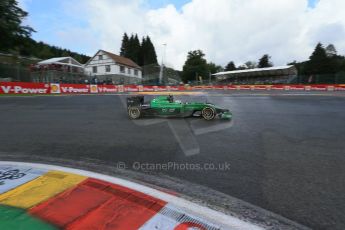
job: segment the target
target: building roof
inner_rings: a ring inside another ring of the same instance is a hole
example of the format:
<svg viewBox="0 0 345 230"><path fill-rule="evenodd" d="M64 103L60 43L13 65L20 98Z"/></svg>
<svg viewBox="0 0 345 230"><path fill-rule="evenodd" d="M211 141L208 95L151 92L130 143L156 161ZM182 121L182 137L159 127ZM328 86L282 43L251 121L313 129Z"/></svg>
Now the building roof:
<svg viewBox="0 0 345 230"><path fill-rule="evenodd" d="M104 50L100 50L84 65L88 65L91 60L100 52L102 51L103 52L107 55L114 61L119 64L121 64L130 67L138 69L141 69L141 67L136 63L130 59L122 56L117 55L113 53Z"/></svg>
<svg viewBox="0 0 345 230"><path fill-rule="evenodd" d="M218 77L216 76L220 76L239 77L258 76L262 76L273 75L271 76L280 75L296 75L297 73L297 69L292 65L289 65L285 66L280 66L264 68L258 68L242 70L237 70L231 71L219 72L211 75Z"/></svg>
<svg viewBox="0 0 345 230"><path fill-rule="evenodd" d="M130 59L122 56L117 55L107 51L101 50L105 53L116 62L120 64L122 64L130 67L137 68L142 68L139 65Z"/></svg>
<svg viewBox="0 0 345 230"><path fill-rule="evenodd" d="M78 67L82 67L84 66L77 61L71 57L54 57L56 58L52 58L38 62L37 64L40 65L57 64L71 66Z"/></svg>

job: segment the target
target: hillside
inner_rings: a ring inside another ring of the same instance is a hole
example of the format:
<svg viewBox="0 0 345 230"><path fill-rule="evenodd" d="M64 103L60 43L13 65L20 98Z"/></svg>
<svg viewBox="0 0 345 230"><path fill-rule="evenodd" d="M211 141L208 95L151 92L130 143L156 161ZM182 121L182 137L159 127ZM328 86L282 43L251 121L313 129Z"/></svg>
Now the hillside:
<svg viewBox="0 0 345 230"><path fill-rule="evenodd" d="M80 54L76 52L71 51L67 49L62 48L55 46L50 45L43 42L38 42L30 38L21 37L19 42L17 46L12 50L7 51L6 53L16 54L21 56L32 57L40 59L48 59L53 57L57 57L70 56L72 57L81 63L86 63L89 59L90 57L86 55Z"/></svg>

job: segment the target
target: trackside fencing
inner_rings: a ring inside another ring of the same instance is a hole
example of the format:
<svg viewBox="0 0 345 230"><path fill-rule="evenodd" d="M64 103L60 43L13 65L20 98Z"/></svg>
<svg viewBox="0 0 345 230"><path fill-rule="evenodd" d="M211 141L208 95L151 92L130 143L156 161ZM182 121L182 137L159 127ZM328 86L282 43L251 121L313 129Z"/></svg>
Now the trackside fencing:
<svg viewBox="0 0 345 230"><path fill-rule="evenodd" d="M345 84L329 84L307 85L238 85L192 86L154 86L132 85L98 85L76 84L43 83L8 82L0 82L0 94L98 94L115 93L138 92L153 92L176 91L208 90L281 90L290 91L294 90L307 91L345 91Z"/></svg>

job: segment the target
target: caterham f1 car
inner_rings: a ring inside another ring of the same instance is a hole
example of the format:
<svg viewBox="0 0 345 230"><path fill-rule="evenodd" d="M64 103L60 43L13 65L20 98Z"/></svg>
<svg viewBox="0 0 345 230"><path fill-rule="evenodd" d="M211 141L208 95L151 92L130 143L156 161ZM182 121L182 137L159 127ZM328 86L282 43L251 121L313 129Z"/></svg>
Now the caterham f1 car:
<svg viewBox="0 0 345 230"><path fill-rule="evenodd" d="M144 96L135 96L127 98L127 111L130 119L137 119L141 117L148 116L171 117L189 117L196 116L204 118L206 120L211 120L217 117L223 119L231 119L233 114L227 109L220 108L215 105L210 103L190 102L182 102L178 100L174 100L173 96L169 95L170 96L159 96L155 98L148 102L144 102Z"/></svg>

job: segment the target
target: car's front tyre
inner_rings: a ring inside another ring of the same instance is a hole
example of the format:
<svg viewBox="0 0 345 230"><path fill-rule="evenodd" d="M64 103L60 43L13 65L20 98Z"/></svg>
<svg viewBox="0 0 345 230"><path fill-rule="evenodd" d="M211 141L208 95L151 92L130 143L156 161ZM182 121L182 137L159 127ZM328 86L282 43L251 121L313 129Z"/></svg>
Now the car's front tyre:
<svg viewBox="0 0 345 230"><path fill-rule="evenodd" d="M211 120L215 118L216 114L216 112L214 108L210 107L205 107L201 112L202 117L206 120Z"/></svg>
<svg viewBox="0 0 345 230"><path fill-rule="evenodd" d="M128 114L130 119L138 119L140 117L141 113L141 111L139 107L129 107L128 110Z"/></svg>

